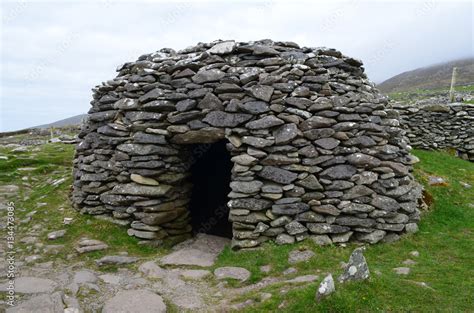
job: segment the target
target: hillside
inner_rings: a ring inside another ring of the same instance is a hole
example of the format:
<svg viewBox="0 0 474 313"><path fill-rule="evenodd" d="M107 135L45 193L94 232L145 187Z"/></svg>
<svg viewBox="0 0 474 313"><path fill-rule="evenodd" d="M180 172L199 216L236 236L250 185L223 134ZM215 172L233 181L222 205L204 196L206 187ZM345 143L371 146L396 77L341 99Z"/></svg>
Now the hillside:
<svg viewBox="0 0 474 313"><path fill-rule="evenodd" d="M457 66L457 86L474 83L474 58L467 58L420 68L399 74L379 84L378 87L383 93L388 93L421 89L426 89L449 88L451 82L452 68Z"/></svg>
<svg viewBox="0 0 474 313"><path fill-rule="evenodd" d="M57 121L47 124L36 126L30 128L38 128L42 129L47 128L56 127L75 126L81 124L82 120L86 117L86 114L82 114L74 116L68 118Z"/></svg>

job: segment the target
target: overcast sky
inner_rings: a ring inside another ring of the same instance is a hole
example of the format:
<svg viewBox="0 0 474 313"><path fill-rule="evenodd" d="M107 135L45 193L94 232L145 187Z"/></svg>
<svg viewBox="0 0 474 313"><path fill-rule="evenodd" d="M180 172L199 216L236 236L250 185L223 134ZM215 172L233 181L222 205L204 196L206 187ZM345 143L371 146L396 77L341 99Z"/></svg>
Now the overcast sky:
<svg viewBox="0 0 474 313"><path fill-rule="evenodd" d="M245 41L269 38L275 40L293 41L303 46L324 46L337 48L347 55L362 59L370 79L378 83L401 72L440 62L474 55L473 40L473 6L471 1L437 1L431 0L406 2L398 1L280 1L276 0L256 1L192 1L186 2L97 0L93 1L9 1L1 0L1 78L0 131L14 130L46 123L87 112L91 98L91 87L114 77L117 65L134 60L140 55L168 47L179 49L202 42L224 39Z"/></svg>

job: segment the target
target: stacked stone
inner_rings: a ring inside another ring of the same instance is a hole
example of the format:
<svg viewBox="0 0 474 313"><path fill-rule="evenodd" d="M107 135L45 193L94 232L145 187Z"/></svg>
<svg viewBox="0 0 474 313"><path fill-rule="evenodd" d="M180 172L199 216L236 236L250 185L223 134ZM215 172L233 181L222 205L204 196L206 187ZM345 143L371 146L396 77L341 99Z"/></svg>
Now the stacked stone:
<svg viewBox="0 0 474 313"><path fill-rule="evenodd" d="M191 235L190 217L187 207L192 189L189 179L189 168L197 156L188 145L210 143L225 139L234 164L228 205L233 229L233 247L255 247L266 240L289 243L311 237L320 244L338 243L353 240L375 243L383 239L394 240L403 232L414 230L419 219L418 203L421 197L421 187L415 182L411 173L413 160L409 153L395 111L386 109L387 101L366 77L360 61L346 56L333 49L300 47L292 42L277 42L263 40L255 42L220 41L200 44L177 52L169 48L142 56L136 61L119 67L117 77L95 88L89 117L82 130L75 160L73 200L80 212L111 216L119 223L129 225L129 234L156 244L166 239L179 241Z"/></svg>
<svg viewBox="0 0 474 313"><path fill-rule="evenodd" d="M474 105L466 103L437 104L428 104L420 106L413 106L399 103L395 103L391 106L399 112L401 126L406 132L412 146L417 148L433 150L451 148L456 149L460 157L467 160L474 161Z"/></svg>

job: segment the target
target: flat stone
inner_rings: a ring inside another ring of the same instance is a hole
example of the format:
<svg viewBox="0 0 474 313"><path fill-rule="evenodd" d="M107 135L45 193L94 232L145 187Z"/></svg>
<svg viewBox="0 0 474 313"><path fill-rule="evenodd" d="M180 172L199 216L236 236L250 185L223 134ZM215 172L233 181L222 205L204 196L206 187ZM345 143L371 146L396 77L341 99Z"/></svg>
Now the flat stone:
<svg viewBox="0 0 474 313"><path fill-rule="evenodd" d="M271 166L264 166L262 170L261 171L257 173L257 175L265 179L267 179L277 183L284 184L289 184L293 182L298 176L297 174L277 167Z"/></svg>
<svg viewBox="0 0 474 313"><path fill-rule="evenodd" d="M240 267L221 267L214 270L214 274L218 280L227 279L234 279L239 280L243 282L249 279L251 275L251 274L247 269Z"/></svg>
<svg viewBox="0 0 474 313"><path fill-rule="evenodd" d="M349 165L337 165L329 168L320 173L320 177L326 178L334 180L337 179L337 180L350 179L357 171L358 170L354 167Z"/></svg>
<svg viewBox="0 0 474 313"><path fill-rule="evenodd" d="M50 240L55 240L59 238L61 238L66 234L66 230L59 230L55 231L48 233L47 238Z"/></svg>
<svg viewBox="0 0 474 313"><path fill-rule="evenodd" d="M163 184L156 186L147 186L134 183L127 183L129 184L117 185L111 190L113 194L131 195L140 196L148 196L153 197L162 196L166 194L170 191L172 187L168 185Z"/></svg>
<svg viewBox="0 0 474 313"><path fill-rule="evenodd" d="M104 282L104 283L114 285L120 285L124 279L123 278L122 276L111 274L102 274L104 275L100 275L98 278Z"/></svg>
<svg viewBox="0 0 474 313"><path fill-rule="evenodd" d="M388 197L380 195L375 195L373 199L370 204L375 207L385 211L389 211L390 212L398 210L400 207L400 205L395 199Z"/></svg>
<svg viewBox="0 0 474 313"><path fill-rule="evenodd" d="M186 279L195 280L201 280L211 275L211 272L207 270L195 270L191 269L189 270L180 270L179 274L182 278Z"/></svg>
<svg viewBox="0 0 474 313"><path fill-rule="evenodd" d="M19 277L15 278L15 292L18 293L25 294L48 293L52 293L58 284L52 280L43 278L25 276L23 277ZM7 291L7 283L3 283L0 287L0 291L5 292Z"/></svg>
<svg viewBox="0 0 474 313"><path fill-rule="evenodd" d="M243 193L248 194L258 193L263 185L263 183L259 181L254 181L246 182L234 181L230 183L230 185L231 189L235 192Z"/></svg>
<svg viewBox="0 0 474 313"><path fill-rule="evenodd" d="M263 85L255 85L251 87L246 89L250 95L256 98L257 99L269 102L272 96L274 89L274 88L269 86Z"/></svg>
<svg viewBox="0 0 474 313"><path fill-rule="evenodd" d="M287 234L281 233L283 234L279 234L276 239L275 242L280 245L287 244L292 244L295 242L295 238L294 237Z"/></svg>
<svg viewBox="0 0 474 313"><path fill-rule="evenodd" d="M143 290L137 289L139 290L132 290L120 291L113 297L107 301L106 301L101 313L133 312L165 313L167 310L165 303L163 301L162 297L148 290L141 289Z"/></svg>
<svg viewBox="0 0 474 313"><path fill-rule="evenodd" d="M315 140L314 143L322 148L327 150L331 150L337 147L340 143L340 141L336 139L332 138L320 138L322 139Z"/></svg>
<svg viewBox="0 0 474 313"><path fill-rule="evenodd" d="M211 54L215 54L219 55L231 53L234 49L236 46L236 44L234 40L229 40L231 41L226 41L218 43L213 46L209 49L206 51Z"/></svg>
<svg viewBox="0 0 474 313"><path fill-rule="evenodd" d="M310 238L316 245L323 246L332 244L332 242L331 238L327 235L312 235L314 236L310 236Z"/></svg>
<svg viewBox="0 0 474 313"><path fill-rule="evenodd" d="M255 115L267 112L270 110L269 106L266 102L260 101L250 101L243 103L239 103L238 106L243 112L253 114Z"/></svg>
<svg viewBox="0 0 474 313"><path fill-rule="evenodd" d="M138 183L139 184L146 185L155 186L159 185L159 182L156 180L152 178L145 177L138 174L131 174L130 179L134 182Z"/></svg>
<svg viewBox="0 0 474 313"><path fill-rule="evenodd" d="M298 263L305 262L309 261L315 254L313 251L309 250L304 250L302 251L298 250L294 250L290 252L288 258L288 263L290 264L294 264Z"/></svg>
<svg viewBox="0 0 474 313"><path fill-rule="evenodd" d="M278 144L285 144L290 143L293 139L297 137L298 133L298 129L296 124L292 123L288 124L286 124L281 126L278 128L273 132L273 136L275 137L275 143Z"/></svg>
<svg viewBox="0 0 474 313"><path fill-rule="evenodd" d="M270 115L254 121L248 122L245 126L250 129L266 129L271 127L278 126L284 124L284 121L278 118L273 115Z"/></svg>
<svg viewBox="0 0 474 313"><path fill-rule="evenodd" d="M192 81L198 84L202 84L208 82L216 81L219 80L225 76L225 73L218 69L212 69L208 70L200 70L192 77Z"/></svg>
<svg viewBox="0 0 474 313"><path fill-rule="evenodd" d="M164 265L185 265L205 267L209 267L213 265L217 256L224 248L224 247L230 243L230 239L204 234L200 234L194 238L182 243L176 247L178 249L160 259L160 263Z"/></svg>
<svg viewBox="0 0 474 313"><path fill-rule="evenodd" d="M248 198L243 198L239 199L234 199L229 201L228 203L228 207L232 209L243 209L259 211L267 209L271 207L272 202L267 200L262 199Z"/></svg>
<svg viewBox="0 0 474 313"><path fill-rule="evenodd" d="M73 278L73 282L77 284L90 283L94 283L97 281L97 277L92 271L86 270L82 270L75 273Z"/></svg>
<svg viewBox="0 0 474 313"><path fill-rule="evenodd" d="M141 272L148 278L162 279L162 278L166 277L167 273L167 271L162 268L152 261L148 261L140 265L138 269Z"/></svg>
<svg viewBox="0 0 474 313"><path fill-rule="evenodd" d="M369 243L374 244L380 241L385 237L386 233L385 231L381 230L376 230L372 232L365 234L360 234L357 236L357 240Z"/></svg>
<svg viewBox="0 0 474 313"><path fill-rule="evenodd" d="M65 311L61 295L59 292L48 295L45 294L36 296L29 299L25 301L19 302L16 306L7 308L5 311L7 313L29 313L33 312L50 313L64 313Z"/></svg>
<svg viewBox="0 0 474 313"><path fill-rule="evenodd" d="M135 257L125 256L115 255L117 256L105 256L97 260L96 259L96 264L100 266L105 265L118 265L129 264L137 262L139 259Z"/></svg>
<svg viewBox="0 0 474 313"><path fill-rule="evenodd" d="M218 127L235 127L251 119L254 115L242 113L229 113L221 111L210 111L203 120L203 121L213 126Z"/></svg>
<svg viewBox="0 0 474 313"><path fill-rule="evenodd" d="M308 283L316 281L320 277L317 275L310 275L312 274L308 275L299 276L289 280L286 280L283 282L291 284L296 283Z"/></svg>
<svg viewBox="0 0 474 313"><path fill-rule="evenodd" d="M296 182L294 183L297 185L304 187L305 189L316 190L322 190L324 189L322 185L319 182L315 175L309 175L303 179Z"/></svg>
<svg viewBox="0 0 474 313"><path fill-rule="evenodd" d="M182 134L176 134L171 140L172 143L183 144L199 143L202 144L209 143L213 143L225 137L225 129L212 127L207 127L197 130L191 130L186 132Z"/></svg>

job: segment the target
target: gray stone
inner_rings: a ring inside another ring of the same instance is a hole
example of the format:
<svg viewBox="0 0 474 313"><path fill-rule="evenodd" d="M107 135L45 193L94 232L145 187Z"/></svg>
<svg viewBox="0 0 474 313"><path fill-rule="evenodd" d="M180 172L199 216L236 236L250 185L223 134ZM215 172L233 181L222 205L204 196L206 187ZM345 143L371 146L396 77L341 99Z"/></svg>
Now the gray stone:
<svg viewBox="0 0 474 313"><path fill-rule="evenodd" d="M275 137L275 143L278 144L285 144L290 143L293 139L297 137L298 133L297 125L293 123L289 123L291 124L286 124L281 126L278 128L273 132L273 136Z"/></svg>
<svg viewBox="0 0 474 313"><path fill-rule="evenodd" d="M29 313L33 312L50 313L61 313L65 312L63 303L60 293L54 293L50 295L38 295L16 305L17 306L7 308L5 311L7 313Z"/></svg>
<svg viewBox="0 0 474 313"><path fill-rule="evenodd" d="M270 111L269 107L267 103L262 101L249 101L247 102L238 104L239 108L246 113L255 114L253 115L264 113Z"/></svg>
<svg viewBox="0 0 474 313"><path fill-rule="evenodd" d="M221 100L216 96L212 93L207 93L203 99L199 102L198 107L198 108L203 109L218 110L222 110L225 108L224 107Z"/></svg>
<svg viewBox="0 0 474 313"><path fill-rule="evenodd" d="M179 273L181 277L185 279L196 280L201 280L211 275L211 272L207 270L196 270L191 269L189 270L180 270Z"/></svg>
<svg viewBox="0 0 474 313"><path fill-rule="evenodd" d="M263 183L259 181L242 182L238 181L234 181L230 183L230 186L234 192L238 192L248 194L252 194L260 191L260 190L263 185Z"/></svg>
<svg viewBox="0 0 474 313"><path fill-rule="evenodd" d="M352 253L350 257L349 261L345 267L344 273L340 275L338 279L341 284L348 281L356 281L365 280L369 278L370 274L369 269L364 256L363 255L363 248L356 248Z"/></svg>
<svg viewBox="0 0 474 313"><path fill-rule="evenodd" d="M307 231L307 228L305 227L300 223L296 221L292 221L285 225L285 228L290 235L295 235L303 233Z"/></svg>
<svg viewBox="0 0 474 313"><path fill-rule="evenodd" d="M264 166L263 168L257 175L265 179L270 180L277 183L284 184L288 184L292 183L296 179L298 175L297 174L277 167L271 166Z"/></svg>
<svg viewBox="0 0 474 313"><path fill-rule="evenodd" d="M48 279L35 277L26 276L22 277L15 277L15 292L18 293L23 294L52 293L58 285L55 281ZM7 283L0 284L0 291L5 292L7 291Z"/></svg>
<svg viewBox="0 0 474 313"><path fill-rule="evenodd" d="M231 41L224 41L216 44L206 51L209 52L207 53L221 55L231 53L234 49L236 46L236 44L234 40L229 40Z"/></svg>
<svg viewBox="0 0 474 313"><path fill-rule="evenodd" d="M91 271L87 270L82 270L75 273L73 278L73 282L77 284L91 283L95 283L98 280L96 275Z"/></svg>
<svg viewBox="0 0 474 313"><path fill-rule="evenodd" d="M170 191L172 187L168 185L148 186L131 183L122 185L116 185L112 190L112 194L132 195L141 196L146 196L153 197L166 195Z"/></svg>
<svg viewBox="0 0 474 313"><path fill-rule="evenodd" d="M56 231L50 232L47 236L48 239L51 240L56 240L56 239L64 237L65 233L66 235L66 230L58 230Z"/></svg>
<svg viewBox="0 0 474 313"><path fill-rule="evenodd" d="M172 143L181 144L188 144L197 143L201 144L212 143L216 142L225 137L225 130L221 128L210 127L206 127L198 130L191 130L186 132L182 134L176 134L171 140Z"/></svg>
<svg viewBox="0 0 474 313"><path fill-rule="evenodd" d="M354 167L349 165L337 165L329 168L320 173L320 177L331 179L350 179L357 171L358 170Z"/></svg>
<svg viewBox="0 0 474 313"><path fill-rule="evenodd" d="M313 251L309 250L304 250L302 251L298 250L294 250L290 252L288 258L288 263L290 264L294 264L298 263L305 262L309 261L315 254Z"/></svg>
<svg viewBox="0 0 474 313"><path fill-rule="evenodd" d="M198 84L202 84L208 82L216 81L219 80L225 76L225 73L218 69L212 69L208 70L201 70L196 73L192 78L193 82L194 82Z"/></svg>
<svg viewBox="0 0 474 313"><path fill-rule="evenodd" d="M279 234L276 239L275 242L280 245L287 244L292 244L295 242L295 238L294 237L287 234L281 233L283 234Z"/></svg>
<svg viewBox="0 0 474 313"><path fill-rule="evenodd" d="M96 259L96 264L100 266L105 265L118 265L129 264L137 262L139 259L135 257L125 256L119 255L116 255L112 256L105 256L97 260Z"/></svg>
<svg viewBox="0 0 474 313"><path fill-rule="evenodd" d="M278 126L284 124L283 120L280 119L272 115L269 115L257 120L249 122L246 125L247 128L252 129L266 129L271 127Z"/></svg>
<svg viewBox="0 0 474 313"><path fill-rule="evenodd" d="M246 89L250 95L256 98L257 99L269 102L272 96L274 89L273 87L262 85L255 85L251 87Z"/></svg>
<svg viewBox="0 0 474 313"><path fill-rule="evenodd" d="M319 182L315 175L308 175L307 177L301 180L295 182L295 184L304 187L305 189L316 190L322 190L324 189L322 185Z"/></svg>
<svg viewBox="0 0 474 313"><path fill-rule="evenodd" d="M162 297L148 290L142 289L136 290L130 290L120 291L113 297L105 302L102 312L105 313L130 312L142 312L159 313L163 313L167 312L167 309Z"/></svg>
<svg viewBox="0 0 474 313"><path fill-rule="evenodd" d="M218 127L235 127L251 119L252 115L251 114L237 113L229 113L221 111L212 111L206 115L203 121L213 126Z"/></svg>
<svg viewBox="0 0 474 313"><path fill-rule="evenodd" d="M238 280L242 282L246 281L250 278L251 274L247 269L240 267L219 267L214 270L214 274L215 276L218 280L227 279L233 279Z"/></svg>
<svg viewBox="0 0 474 313"><path fill-rule="evenodd" d="M394 211L398 210L400 207L400 205L395 199L388 197L380 195L374 195L374 197L370 204L375 207L382 210L391 212Z"/></svg>
<svg viewBox="0 0 474 313"><path fill-rule="evenodd" d="M327 235L312 235L314 236L310 236L310 238L316 245L323 246L332 244L332 242L331 238Z"/></svg>
<svg viewBox="0 0 474 313"><path fill-rule="evenodd" d="M320 138L322 139L315 140L314 143L322 148L327 150L331 150L337 147L340 143L340 141L336 139L332 138Z"/></svg>
<svg viewBox="0 0 474 313"><path fill-rule="evenodd" d="M232 209L243 209L259 211L267 209L271 207L271 202L267 200L262 199L248 198L243 198L239 199L234 199L229 201L228 203L228 207Z"/></svg>
<svg viewBox="0 0 474 313"><path fill-rule="evenodd" d="M321 301L321 299L335 292L335 285L334 280L332 276L332 274L328 274L323 280L320 284L317 290L316 295L316 301Z"/></svg>
<svg viewBox="0 0 474 313"><path fill-rule="evenodd" d="M385 231L381 230L373 230L375 231L365 234L360 234L357 236L357 240L364 242L371 243L369 244L374 244L380 241L385 237L386 233Z"/></svg>
<svg viewBox="0 0 474 313"><path fill-rule="evenodd" d="M156 263L152 261L148 261L140 265L138 269L141 272L148 278L161 279L165 278L167 276L167 272L156 264Z"/></svg>
<svg viewBox="0 0 474 313"><path fill-rule="evenodd" d="M194 238L182 243L175 248L176 250L160 259L160 263L164 265L189 265L205 267L209 267L213 265L217 256L230 242L228 239L210 235L200 234Z"/></svg>

